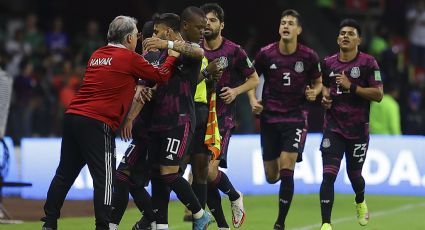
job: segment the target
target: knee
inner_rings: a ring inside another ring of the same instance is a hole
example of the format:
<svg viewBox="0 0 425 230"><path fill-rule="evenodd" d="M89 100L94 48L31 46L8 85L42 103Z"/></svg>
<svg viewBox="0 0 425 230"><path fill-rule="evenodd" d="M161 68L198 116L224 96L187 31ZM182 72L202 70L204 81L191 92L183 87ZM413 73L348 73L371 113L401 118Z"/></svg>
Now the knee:
<svg viewBox="0 0 425 230"><path fill-rule="evenodd" d="M287 154L285 155L287 156L282 159L281 157L280 164L280 169L287 169L294 170L297 158L298 155L296 154L290 153L292 154Z"/></svg>
<svg viewBox="0 0 425 230"><path fill-rule="evenodd" d="M266 171L266 181L270 184L275 184L278 180L279 182L280 177L278 172L274 172Z"/></svg>
<svg viewBox="0 0 425 230"><path fill-rule="evenodd" d="M208 169L208 178L207 178L209 182L214 181L217 177L218 173L218 169L219 168L215 167L210 166Z"/></svg>

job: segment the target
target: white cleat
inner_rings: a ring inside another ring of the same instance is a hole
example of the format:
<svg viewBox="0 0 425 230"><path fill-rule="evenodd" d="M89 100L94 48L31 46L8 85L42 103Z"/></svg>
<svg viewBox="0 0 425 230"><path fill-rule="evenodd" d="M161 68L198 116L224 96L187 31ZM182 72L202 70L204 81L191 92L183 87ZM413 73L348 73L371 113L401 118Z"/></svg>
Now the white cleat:
<svg viewBox="0 0 425 230"><path fill-rule="evenodd" d="M243 223L245 219L246 215L244 210L243 199L243 195L242 193L238 191L238 192L240 196L237 200L233 201L231 201L232 219L233 226L236 228L239 228Z"/></svg>

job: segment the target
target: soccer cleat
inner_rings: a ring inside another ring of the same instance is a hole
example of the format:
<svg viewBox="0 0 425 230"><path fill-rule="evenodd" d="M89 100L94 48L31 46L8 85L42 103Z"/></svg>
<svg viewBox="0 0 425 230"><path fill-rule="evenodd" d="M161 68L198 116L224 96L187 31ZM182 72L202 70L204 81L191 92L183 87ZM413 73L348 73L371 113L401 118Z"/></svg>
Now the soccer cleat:
<svg viewBox="0 0 425 230"><path fill-rule="evenodd" d="M192 222L193 220L193 218L191 214L190 215L186 215L186 213L183 218L183 221L186 222Z"/></svg>
<svg viewBox="0 0 425 230"><path fill-rule="evenodd" d="M44 227L43 225L42 230L56 230L57 228Z"/></svg>
<svg viewBox="0 0 425 230"><path fill-rule="evenodd" d="M43 217L39 220L45 223L43 224L42 229L43 230L57 230L57 224L56 220L55 222L48 221L50 220L46 217Z"/></svg>
<svg viewBox="0 0 425 230"><path fill-rule="evenodd" d="M213 215L210 215L210 219L209 224L210 225L214 223L216 223L216 221Z"/></svg>
<svg viewBox="0 0 425 230"><path fill-rule="evenodd" d="M245 219L246 215L244 210L243 199L243 195L242 193L238 191L238 192L240 196L237 200L233 201L231 201L232 219L233 226L236 228L239 228L243 223Z"/></svg>
<svg viewBox="0 0 425 230"><path fill-rule="evenodd" d="M206 230L209 224L211 218L209 212L205 211L202 217L198 219L193 218L193 225L192 230Z"/></svg>
<svg viewBox="0 0 425 230"><path fill-rule="evenodd" d="M118 230L118 225L113 223L109 223L109 230Z"/></svg>
<svg viewBox="0 0 425 230"><path fill-rule="evenodd" d="M132 228L132 230L156 230L156 223L155 221L151 222L149 221L144 217L142 217Z"/></svg>
<svg viewBox="0 0 425 230"><path fill-rule="evenodd" d="M230 228L218 228L218 230L230 230Z"/></svg>
<svg viewBox="0 0 425 230"><path fill-rule="evenodd" d="M186 222L192 222L193 220L192 216L192 212L186 207L185 206L183 221Z"/></svg>
<svg viewBox="0 0 425 230"><path fill-rule="evenodd" d="M57 225L56 221L54 224L50 222L49 221L47 218L48 217L44 217L39 220L44 222L43 227L41 227L41 230L54 230L59 229L56 227Z"/></svg>
<svg viewBox="0 0 425 230"><path fill-rule="evenodd" d="M332 230L332 227L330 223L326 223L322 224L322 225L320 229L321 230Z"/></svg>
<svg viewBox="0 0 425 230"><path fill-rule="evenodd" d="M356 206L357 218L360 225L363 226L367 225L369 220L369 214L366 202L365 203L365 199L362 203L356 203Z"/></svg>
<svg viewBox="0 0 425 230"><path fill-rule="evenodd" d="M274 230L284 230L285 228L284 224L283 226L279 224L275 223L273 229Z"/></svg>

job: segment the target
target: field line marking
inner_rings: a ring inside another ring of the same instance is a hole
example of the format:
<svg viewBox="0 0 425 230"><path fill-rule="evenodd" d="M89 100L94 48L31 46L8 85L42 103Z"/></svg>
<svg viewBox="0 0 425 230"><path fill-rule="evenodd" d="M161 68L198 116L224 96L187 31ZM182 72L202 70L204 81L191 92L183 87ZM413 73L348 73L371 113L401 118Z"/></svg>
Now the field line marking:
<svg viewBox="0 0 425 230"><path fill-rule="evenodd" d="M371 212L371 216L372 218L377 217L384 216L401 212L409 210L413 208L424 206L425 208L425 201L424 203L414 204L409 204L401 206L397 208L387 210L383 211ZM334 224L341 223L349 221L356 220L354 213L352 214L354 215L335 219L331 222ZM292 229L294 230L304 230L319 229L321 225L322 224L318 223L316 224L308 225L302 227Z"/></svg>

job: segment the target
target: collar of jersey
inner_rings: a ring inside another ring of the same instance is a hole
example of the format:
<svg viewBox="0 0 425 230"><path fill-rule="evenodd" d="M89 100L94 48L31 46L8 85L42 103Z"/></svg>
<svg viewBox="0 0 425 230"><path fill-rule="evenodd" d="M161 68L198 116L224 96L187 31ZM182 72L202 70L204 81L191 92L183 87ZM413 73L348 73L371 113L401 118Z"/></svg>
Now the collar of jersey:
<svg viewBox="0 0 425 230"><path fill-rule="evenodd" d="M126 47L124 45L120 44L108 43L108 46L111 46L121 48L125 48L126 50Z"/></svg>

